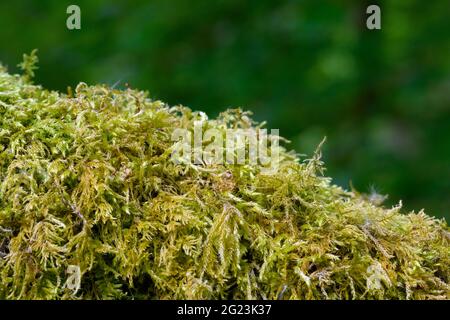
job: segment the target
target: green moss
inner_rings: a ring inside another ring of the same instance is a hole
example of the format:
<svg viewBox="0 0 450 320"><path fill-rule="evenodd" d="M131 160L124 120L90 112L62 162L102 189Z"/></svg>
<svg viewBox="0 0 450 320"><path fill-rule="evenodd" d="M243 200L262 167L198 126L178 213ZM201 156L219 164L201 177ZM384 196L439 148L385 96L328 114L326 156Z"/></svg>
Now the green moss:
<svg viewBox="0 0 450 320"><path fill-rule="evenodd" d="M170 107L162 102L149 99L146 93L129 89L123 90L80 83L72 95L49 91L31 83L36 59L32 53L22 65L26 75L10 75L0 66L0 299L106 299L110 298L141 299L220 299L449 299L450 233L447 224L422 213L403 213L400 206L389 209L382 207L377 197L369 197L341 189L324 176L319 150L311 159L302 159L280 147L281 162L277 172L266 174L259 165L182 165L171 162L172 132L175 128L192 129L194 121L204 116L185 107ZM229 110L214 120L205 120L206 126L219 129L255 125L241 110ZM81 283L75 276L80 271Z"/></svg>

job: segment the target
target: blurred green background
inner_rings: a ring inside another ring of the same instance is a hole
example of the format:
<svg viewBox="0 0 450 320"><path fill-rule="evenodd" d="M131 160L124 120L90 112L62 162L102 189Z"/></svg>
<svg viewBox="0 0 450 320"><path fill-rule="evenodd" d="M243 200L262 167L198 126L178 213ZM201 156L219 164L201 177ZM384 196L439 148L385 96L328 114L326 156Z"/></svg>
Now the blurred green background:
<svg viewBox="0 0 450 320"><path fill-rule="evenodd" d="M205 111L213 117L228 107L241 107L253 111L256 121L268 120L268 128L280 128L280 134L292 140L290 147L301 153L310 155L324 136L328 138L323 150L328 174L339 185L349 189L350 182L360 192L371 192L372 188L383 194L389 194L387 205L396 204L401 198L406 208L417 211L424 207L429 215L450 218L450 9L448 1L378 1L382 12L382 31L370 31L365 28L366 7L374 2L358 1L244 1L240 0L216 1L64 1L17 1L0 2L0 60L14 73L23 53L38 47L40 60L36 81L49 88L63 90L82 81L92 84L100 82L123 87L126 82L132 87L148 90L153 98ZM81 7L81 30L66 29L66 7L75 3Z"/></svg>

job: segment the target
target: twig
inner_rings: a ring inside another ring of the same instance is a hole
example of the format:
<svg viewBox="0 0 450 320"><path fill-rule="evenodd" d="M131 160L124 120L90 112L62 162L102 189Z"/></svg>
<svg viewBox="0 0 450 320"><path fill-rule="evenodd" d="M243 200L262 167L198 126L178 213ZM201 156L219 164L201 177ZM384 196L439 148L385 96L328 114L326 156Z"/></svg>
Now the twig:
<svg viewBox="0 0 450 320"><path fill-rule="evenodd" d="M60 185L58 181L55 181L56 184L58 188L59 193L61 194L61 198L64 204L70 207L73 213L82 220L83 226L84 227L87 223L86 219L85 218L75 205L73 204L68 200L66 198Z"/></svg>
<svg viewBox="0 0 450 320"><path fill-rule="evenodd" d="M12 233L12 230L11 229L3 228L1 225L0 227L0 231L6 233Z"/></svg>
<svg viewBox="0 0 450 320"><path fill-rule="evenodd" d="M85 218L84 217L78 209L74 204L72 204L65 199L63 199L63 203L65 201L67 206L68 204L74 213L82 220L83 224L83 226L87 223Z"/></svg>
<svg viewBox="0 0 450 320"><path fill-rule="evenodd" d="M360 227L360 228L364 233L374 244L379 251L388 259L394 257L388 253L380 243L371 233L368 228L368 223L366 223L366 224Z"/></svg>

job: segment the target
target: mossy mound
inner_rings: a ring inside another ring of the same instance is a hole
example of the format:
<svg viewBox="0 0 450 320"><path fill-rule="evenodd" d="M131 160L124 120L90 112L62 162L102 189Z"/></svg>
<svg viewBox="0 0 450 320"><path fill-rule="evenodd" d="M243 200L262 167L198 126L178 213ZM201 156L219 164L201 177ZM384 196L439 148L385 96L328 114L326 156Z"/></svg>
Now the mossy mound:
<svg viewBox="0 0 450 320"><path fill-rule="evenodd" d="M258 165L181 165L171 161L171 132L176 128L192 129L194 120L203 118L206 126L220 129L254 126L246 114L238 110L225 112L217 120L206 120L204 115L183 107L170 107L161 102L149 99L145 92L79 84L74 93L63 94L46 90L30 83L35 58L28 55L22 65L26 75L11 75L0 67L0 299L7 299L259 299L449 299L450 234L447 224L422 213L402 213L400 206L387 209L363 195L343 190L324 177L319 152L310 159L303 160L280 147L280 168L272 174L263 173Z"/></svg>

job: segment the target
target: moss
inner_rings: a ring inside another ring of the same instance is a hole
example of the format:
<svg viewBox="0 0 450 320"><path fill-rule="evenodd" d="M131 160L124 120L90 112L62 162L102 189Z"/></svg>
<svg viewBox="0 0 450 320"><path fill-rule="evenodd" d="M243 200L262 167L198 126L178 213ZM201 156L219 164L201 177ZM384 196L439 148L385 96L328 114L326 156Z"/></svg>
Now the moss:
<svg viewBox="0 0 450 320"><path fill-rule="evenodd" d="M256 126L242 110L229 110L214 120L207 120L204 115L181 106L174 107L149 99L146 93L130 89L119 90L100 85L92 86L80 83L73 93L64 94L47 90L31 83L36 60L34 53L22 63L24 75L11 75L1 66L0 75L0 299L220 299L449 299L450 232L446 222L428 216L423 212L402 212L401 205L385 209L377 198L341 189L323 175L324 167L318 150L310 159L302 159L280 146L279 170L268 174L258 165L243 164L203 165L176 164L170 159L173 148L171 134L175 128L193 129L194 121L202 118L206 126L220 130Z"/></svg>

